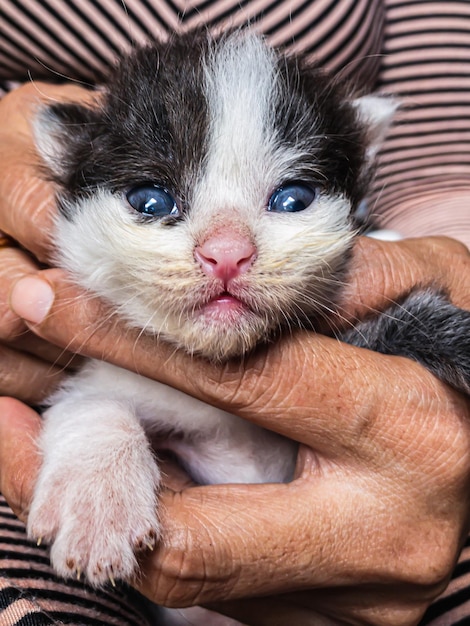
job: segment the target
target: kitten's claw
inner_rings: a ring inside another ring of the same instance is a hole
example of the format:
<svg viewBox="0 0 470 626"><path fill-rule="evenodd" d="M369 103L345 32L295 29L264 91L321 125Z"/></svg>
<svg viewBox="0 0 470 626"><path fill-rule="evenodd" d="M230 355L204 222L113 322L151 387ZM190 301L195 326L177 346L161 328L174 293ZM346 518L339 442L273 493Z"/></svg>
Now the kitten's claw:
<svg viewBox="0 0 470 626"><path fill-rule="evenodd" d="M136 503L130 494L126 507L121 506L128 486L121 488L121 497L115 499L119 506L112 507L96 498L95 492L100 490L96 487L87 494L76 488L77 498L71 499L64 498L63 511L67 511L59 522L60 532L56 534L53 529L44 528L43 520L49 517L50 494L46 493L39 505L31 508L29 520L33 529L41 527L41 531L36 534L38 546L43 540L51 544L51 562L58 575L67 579L84 580L95 587L102 587L109 583L115 587L118 580L130 581L134 579L138 566L136 554L141 549L153 549L158 536L159 525L156 515L157 504L153 486L149 480L150 487L145 499ZM64 486L62 492L68 495L73 492L69 484ZM97 524L96 519L102 520L100 528ZM36 523L39 518L42 524Z"/></svg>
<svg viewBox="0 0 470 626"><path fill-rule="evenodd" d="M43 539L43 537L39 537L36 542L36 544L39 548L41 546Z"/></svg>
<svg viewBox="0 0 470 626"><path fill-rule="evenodd" d="M149 551L153 551L157 542L157 535L155 531L151 529L147 534L139 538L136 542L135 546L135 550L139 552L148 550Z"/></svg>
<svg viewBox="0 0 470 626"><path fill-rule="evenodd" d="M75 562L72 558L67 558L65 563L67 567L68 568L73 571L77 570L76 569Z"/></svg>

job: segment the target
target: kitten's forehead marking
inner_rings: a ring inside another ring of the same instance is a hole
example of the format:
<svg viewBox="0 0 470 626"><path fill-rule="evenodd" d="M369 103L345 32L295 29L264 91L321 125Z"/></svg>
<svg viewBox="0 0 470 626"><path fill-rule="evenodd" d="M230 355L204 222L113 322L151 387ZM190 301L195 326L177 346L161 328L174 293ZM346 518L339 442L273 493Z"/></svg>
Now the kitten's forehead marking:
<svg viewBox="0 0 470 626"><path fill-rule="evenodd" d="M234 157L250 159L263 143L272 117L272 101L276 76L276 55L258 37L247 35L243 37L233 36L213 51L209 58L205 73L207 95L211 120L210 131L214 149L225 151L228 145L232 146Z"/></svg>
<svg viewBox="0 0 470 626"><path fill-rule="evenodd" d="M224 40L210 52L205 67L205 89L209 114L208 137L204 179L199 186L207 209L207 197L215 210L252 205L259 202L257 195L268 177L266 170L272 168L274 148L274 107L276 96L277 59L275 54L259 37L245 33L243 36L236 34Z"/></svg>

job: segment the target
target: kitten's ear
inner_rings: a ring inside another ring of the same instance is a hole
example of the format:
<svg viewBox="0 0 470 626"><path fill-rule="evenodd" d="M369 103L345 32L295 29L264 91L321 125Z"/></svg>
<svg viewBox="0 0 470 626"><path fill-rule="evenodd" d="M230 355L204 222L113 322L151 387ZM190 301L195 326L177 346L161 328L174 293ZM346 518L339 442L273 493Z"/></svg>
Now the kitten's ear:
<svg viewBox="0 0 470 626"><path fill-rule="evenodd" d="M353 100L351 103L356 110L360 121L364 124L367 134L368 147L367 150L367 156L368 160L373 160L385 137L394 116L399 106L399 102L391 97L376 95L366 95Z"/></svg>
<svg viewBox="0 0 470 626"><path fill-rule="evenodd" d="M64 161L65 155L73 152L81 146L89 146L93 138L97 134L100 121L99 111L86 106L73 103L66 104L56 104L39 109L33 123L33 130L37 149L44 162L54 175L61 175L67 167L67 163Z"/></svg>

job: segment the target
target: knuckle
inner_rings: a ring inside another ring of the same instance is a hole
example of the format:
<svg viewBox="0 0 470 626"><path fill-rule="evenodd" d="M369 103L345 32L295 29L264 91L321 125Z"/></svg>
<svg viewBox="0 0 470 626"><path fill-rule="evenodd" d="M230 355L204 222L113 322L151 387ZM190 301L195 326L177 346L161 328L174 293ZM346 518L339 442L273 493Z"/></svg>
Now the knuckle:
<svg viewBox="0 0 470 626"><path fill-rule="evenodd" d="M442 549L437 552L429 548L426 556L426 563L421 566L421 570L417 577L418 582L421 582L422 587L426 589L431 596L435 597L445 589L450 578L455 561L455 551L452 551L452 559L450 553Z"/></svg>
<svg viewBox="0 0 470 626"><path fill-rule="evenodd" d="M404 240L398 243L409 252L414 257L418 252L422 264L429 268L429 264L432 259L432 265L438 267L443 264L448 262L449 258L458 259L463 262L470 260L470 252L466 245L462 242L447 236L432 236L416 239Z"/></svg>
<svg viewBox="0 0 470 626"><path fill-rule="evenodd" d="M226 577L220 575L220 572L212 572L202 551L192 550L173 551L163 559L160 575L161 580L158 586L159 595L158 602L168 607L183 607L197 605L220 597L227 593L230 586Z"/></svg>
<svg viewBox="0 0 470 626"><path fill-rule="evenodd" d="M455 305L468 309L470 305L469 295L470 287L470 251L465 244L460 241L447 237L428 237L419 240L415 249L413 245L413 239L409 242L410 247L409 251L412 256L419 250L418 257L420 262L422 278L420 282L425 286L434 286L444 291Z"/></svg>
<svg viewBox="0 0 470 626"><path fill-rule="evenodd" d="M27 517L32 489L32 474L24 471L25 464L22 455L22 450L18 446L17 453L11 455L11 436L5 439L3 429L3 420L6 416L11 418L22 412L24 405L18 400L12 397L0 397L0 415L2 419L0 423L1 430L0 435L0 456L2 460L2 470L0 473L0 491L4 496L15 513L21 520L25 521ZM34 463L29 457L27 465L31 470L34 466ZM25 433L21 432L20 436L23 437Z"/></svg>
<svg viewBox="0 0 470 626"><path fill-rule="evenodd" d="M22 320L16 315L0 300L0 340L7 341L13 341L19 338L22 334L26 332L26 327Z"/></svg>
<svg viewBox="0 0 470 626"><path fill-rule="evenodd" d="M0 378L1 382L0 389L0 394L5 395L14 395L14 392L17 386L17 369L11 357L11 350L0 343Z"/></svg>
<svg viewBox="0 0 470 626"><path fill-rule="evenodd" d="M192 562L189 566L187 556L183 553L176 552L170 556L168 555L163 561L160 574L161 581L158 586L159 592L158 602L166 607L183 607L195 604L195 599L199 596L204 583L203 579ZM193 555L190 560L194 561Z"/></svg>
<svg viewBox="0 0 470 626"><path fill-rule="evenodd" d="M466 245L462 242L458 240L448 237L439 237L438 241L441 247L444 251L448 251L455 255L460 256L466 259L470 259L470 251Z"/></svg>
<svg viewBox="0 0 470 626"><path fill-rule="evenodd" d="M29 501L31 494L31 487L29 483L29 479L20 473L14 473L16 474L6 476L2 481L2 487L1 491L7 500L10 507L15 514L21 521L26 522L29 511Z"/></svg>
<svg viewBox="0 0 470 626"><path fill-rule="evenodd" d="M33 401L40 394L27 378L22 370L19 363L15 363L15 359L10 358L2 359L2 352L0 349L0 395L10 396L18 398L24 401Z"/></svg>
<svg viewBox="0 0 470 626"><path fill-rule="evenodd" d="M464 243L448 237L431 238L429 246L430 251L435 257L440 266L451 272L456 273L466 266L467 270L470 265L470 251Z"/></svg>
<svg viewBox="0 0 470 626"><path fill-rule="evenodd" d="M396 563L398 578L402 583L417 588L421 597L425 599L431 599L435 597L445 589L453 569L460 545L457 540L456 533L448 532L448 526L444 524L442 532L437 532L435 527L428 532L423 528L419 528L412 536L412 547L408 541L407 549L401 551Z"/></svg>
<svg viewBox="0 0 470 626"><path fill-rule="evenodd" d="M32 403L42 400L55 386L57 382L57 375L50 369L50 365L46 364L18 350L15 350L7 346L0 344L0 395L10 396L21 399L22 401Z"/></svg>
<svg viewBox="0 0 470 626"><path fill-rule="evenodd" d="M193 381L198 393L211 403L227 406L233 412L244 410L255 411L267 391L266 386L275 390L275 383L272 370L267 363L267 356L261 350L253 358L248 357L245 362L230 361L224 364L223 367L202 365L201 375L197 376Z"/></svg>
<svg viewBox="0 0 470 626"><path fill-rule="evenodd" d="M407 242L413 242L413 248L416 243L420 246L419 247L435 255L445 254L446 256L449 252L466 255L468 252L467 246L458 240L444 235L440 235L438 236L428 236L410 240Z"/></svg>
<svg viewBox="0 0 470 626"><path fill-rule="evenodd" d="M184 500L174 495L170 502L181 511L176 516L180 521L176 524L168 518L163 520L164 534L158 556L158 562L151 576L154 599L160 604L170 607L185 607L226 597L237 580L237 566L224 532L215 524L208 522L205 515L194 514L194 509L186 510L184 505L179 509Z"/></svg>

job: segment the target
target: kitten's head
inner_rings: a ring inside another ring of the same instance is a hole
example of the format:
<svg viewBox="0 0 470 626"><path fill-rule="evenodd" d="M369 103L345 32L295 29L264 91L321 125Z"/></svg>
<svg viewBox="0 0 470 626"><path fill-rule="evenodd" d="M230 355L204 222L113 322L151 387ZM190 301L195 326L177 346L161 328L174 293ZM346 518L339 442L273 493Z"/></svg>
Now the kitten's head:
<svg viewBox="0 0 470 626"><path fill-rule="evenodd" d="M303 324L329 304L341 279L353 238L351 214L365 193L374 149L395 108L388 100L369 96L354 99L319 69L280 55L254 35L244 31L213 40L197 34L140 49L122 62L105 87L99 108L57 104L40 112L36 127L37 145L60 187L56 240L60 262L80 284L109 300L129 323L158 334L190 351L218 360L245 352L280 327Z"/></svg>

